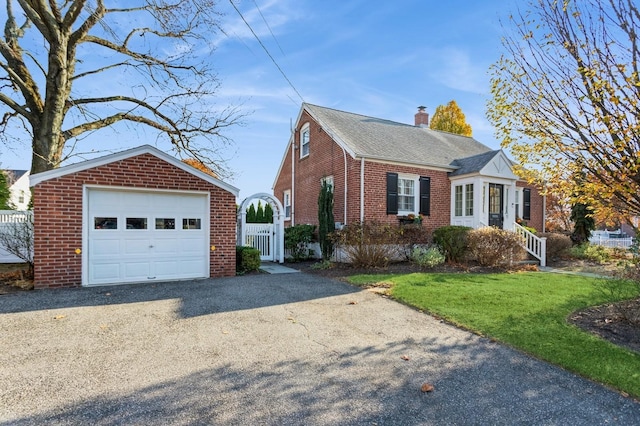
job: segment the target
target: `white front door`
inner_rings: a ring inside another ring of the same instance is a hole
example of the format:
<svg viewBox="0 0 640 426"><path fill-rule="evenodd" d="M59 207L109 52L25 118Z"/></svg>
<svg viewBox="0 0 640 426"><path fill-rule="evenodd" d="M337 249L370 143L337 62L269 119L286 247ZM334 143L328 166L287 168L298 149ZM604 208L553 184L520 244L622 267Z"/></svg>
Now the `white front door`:
<svg viewBox="0 0 640 426"><path fill-rule="evenodd" d="M209 276L209 213L207 193L184 193L133 191L91 188L88 192L87 219L87 274L86 285L93 285L200 278Z"/></svg>

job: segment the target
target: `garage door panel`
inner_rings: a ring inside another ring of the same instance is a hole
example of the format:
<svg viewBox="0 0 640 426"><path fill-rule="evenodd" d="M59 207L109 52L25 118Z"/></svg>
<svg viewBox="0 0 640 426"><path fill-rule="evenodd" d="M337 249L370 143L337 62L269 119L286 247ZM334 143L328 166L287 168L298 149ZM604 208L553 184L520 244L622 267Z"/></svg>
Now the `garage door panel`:
<svg viewBox="0 0 640 426"><path fill-rule="evenodd" d="M92 282L112 282L119 279L121 275L120 263L96 263L91 270L92 276Z"/></svg>
<svg viewBox="0 0 640 426"><path fill-rule="evenodd" d="M184 260L180 262L180 270L181 274L195 274L199 271L201 271L204 266L204 261L199 259L190 259L188 260Z"/></svg>
<svg viewBox="0 0 640 426"><path fill-rule="evenodd" d="M205 242L204 238L195 238L191 237L186 239L181 239L179 243L180 252L184 254L193 254L202 252Z"/></svg>
<svg viewBox="0 0 640 426"><path fill-rule="evenodd" d="M150 249L152 245L149 239L138 240L128 237L123 241L124 245L124 254L129 255L141 255L148 256Z"/></svg>
<svg viewBox="0 0 640 426"><path fill-rule="evenodd" d="M161 238L163 239L156 238L154 241L154 250L158 255L169 254L173 254L177 255L181 252L178 238Z"/></svg>
<svg viewBox="0 0 640 426"><path fill-rule="evenodd" d="M120 253L120 246L121 242L120 239L114 238L109 239L94 239L90 240L90 251L96 258L105 256L110 257L114 255L114 253Z"/></svg>
<svg viewBox="0 0 640 426"><path fill-rule="evenodd" d="M122 283L164 279L179 279L205 277L209 276L209 243L208 228L209 208L207 194L188 194L100 189L89 189L88 194L88 257L88 284ZM96 229L94 222L96 218L115 218L112 222L117 222L117 229L109 228ZM200 219L197 226L193 226L189 229L183 229L183 219Z"/></svg>
<svg viewBox="0 0 640 426"><path fill-rule="evenodd" d="M124 276L125 280L145 280L151 277L150 265L149 260L145 259L142 261L132 261L124 263Z"/></svg>

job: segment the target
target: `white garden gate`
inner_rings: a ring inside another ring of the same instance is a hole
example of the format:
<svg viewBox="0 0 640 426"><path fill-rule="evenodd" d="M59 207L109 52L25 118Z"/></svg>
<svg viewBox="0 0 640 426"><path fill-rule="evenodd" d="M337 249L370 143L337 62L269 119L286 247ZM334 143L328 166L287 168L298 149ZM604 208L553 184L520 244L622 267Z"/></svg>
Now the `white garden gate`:
<svg viewBox="0 0 640 426"><path fill-rule="evenodd" d="M253 247L259 250L261 260L267 260L271 261L274 259L274 255L275 229L273 224L264 224L246 224L246 233L245 240L243 245Z"/></svg>
<svg viewBox="0 0 640 426"><path fill-rule="evenodd" d="M284 263L284 210L282 205L279 200L270 194L263 193L259 193L246 198L239 207L237 215L237 245L254 247L260 251L260 257L262 261L272 261ZM260 199L267 202L271 205L273 212L273 224L264 224L246 223L246 210L253 199Z"/></svg>

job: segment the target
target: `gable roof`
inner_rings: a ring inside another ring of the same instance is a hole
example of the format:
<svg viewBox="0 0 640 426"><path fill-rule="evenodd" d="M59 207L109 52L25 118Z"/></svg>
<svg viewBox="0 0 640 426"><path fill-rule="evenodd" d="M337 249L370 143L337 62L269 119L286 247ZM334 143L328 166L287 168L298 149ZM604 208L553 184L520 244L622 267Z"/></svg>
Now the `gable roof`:
<svg viewBox="0 0 640 426"><path fill-rule="evenodd" d="M4 169L6 170L2 170L5 174L7 182L7 185L10 187L14 184L24 175L29 171L27 170L18 170Z"/></svg>
<svg viewBox="0 0 640 426"><path fill-rule="evenodd" d="M449 175L451 176L456 176L463 175L480 172L501 150L496 150L464 158L456 159L452 164L458 168Z"/></svg>
<svg viewBox="0 0 640 426"><path fill-rule="evenodd" d="M490 148L471 137L464 136L362 115L304 103L301 108L307 111L337 143L342 145L355 157L403 163L415 165L436 167L454 170L461 166L454 161L476 155L493 152Z"/></svg>
<svg viewBox="0 0 640 426"><path fill-rule="evenodd" d="M163 152L156 148L149 145L143 145L138 147L108 155L61 167L51 170L35 174L30 176L30 186L34 186L44 181L93 168L145 154L150 154L170 164L231 193L237 197L239 193L239 189L193 167L184 163L178 159Z"/></svg>

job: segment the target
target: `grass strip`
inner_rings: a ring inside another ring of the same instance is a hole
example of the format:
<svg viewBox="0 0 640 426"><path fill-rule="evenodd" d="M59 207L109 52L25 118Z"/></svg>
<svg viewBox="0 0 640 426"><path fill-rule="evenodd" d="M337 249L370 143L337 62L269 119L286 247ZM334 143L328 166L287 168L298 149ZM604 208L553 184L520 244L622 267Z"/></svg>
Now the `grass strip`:
<svg viewBox="0 0 640 426"><path fill-rule="evenodd" d="M539 358L596 381L610 386L635 397L640 397L640 354L620 347L590 334L568 323L567 318L572 312L589 307L637 296L639 291L632 283L620 282L621 289L615 296L602 290L602 279L578 276L537 272L507 274L440 274L418 273L402 275L361 275L350 277L350 282L357 285L375 284L380 282L391 283L390 295L394 299L436 315L452 323L482 335L496 339Z"/></svg>

